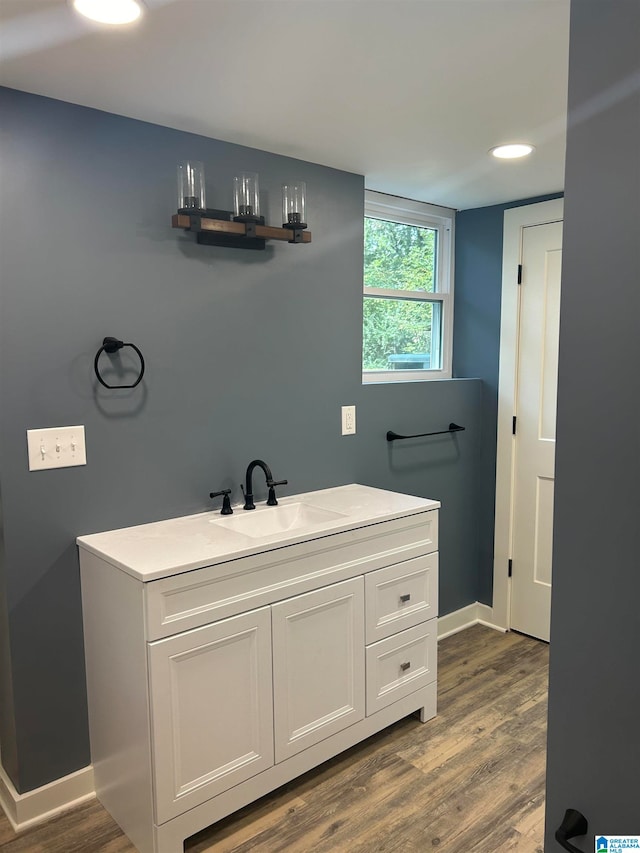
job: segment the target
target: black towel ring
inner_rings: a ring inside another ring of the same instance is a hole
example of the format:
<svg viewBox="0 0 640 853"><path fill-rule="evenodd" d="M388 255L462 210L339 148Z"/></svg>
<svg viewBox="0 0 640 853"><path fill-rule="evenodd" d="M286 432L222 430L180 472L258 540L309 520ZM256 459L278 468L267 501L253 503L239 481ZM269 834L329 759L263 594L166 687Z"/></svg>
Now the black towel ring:
<svg viewBox="0 0 640 853"><path fill-rule="evenodd" d="M96 376L101 384L108 389L124 388L129 389L136 387L142 379L145 371L145 364L143 356L138 347L132 343L127 343L112 337L105 337L102 345L96 354L94 361L94 369ZM102 351L112 354L124 347L130 347L137 353L140 360L140 371L136 381L131 384L115 385L108 384L101 376L98 367L98 361Z"/></svg>

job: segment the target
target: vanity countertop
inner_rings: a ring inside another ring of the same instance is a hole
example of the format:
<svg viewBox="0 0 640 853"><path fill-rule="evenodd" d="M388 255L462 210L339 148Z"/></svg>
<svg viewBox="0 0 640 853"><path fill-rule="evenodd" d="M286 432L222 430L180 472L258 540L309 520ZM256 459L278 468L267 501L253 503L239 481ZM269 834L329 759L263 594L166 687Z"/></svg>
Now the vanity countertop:
<svg viewBox="0 0 640 853"><path fill-rule="evenodd" d="M276 508L260 504L255 510L247 512L236 506L233 515L222 516L218 510L78 537L78 545L141 581L151 581L210 565L244 557L365 526L438 509L440 502L356 484L343 486L280 498Z"/></svg>

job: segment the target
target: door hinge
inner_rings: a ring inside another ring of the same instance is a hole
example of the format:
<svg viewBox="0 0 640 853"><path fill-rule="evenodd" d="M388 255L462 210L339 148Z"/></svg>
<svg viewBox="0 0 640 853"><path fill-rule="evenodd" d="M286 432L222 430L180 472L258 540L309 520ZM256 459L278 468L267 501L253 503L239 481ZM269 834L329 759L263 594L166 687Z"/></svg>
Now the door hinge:
<svg viewBox="0 0 640 853"><path fill-rule="evenodd" d="M523 268L522 264L519 264L518 267L517 277L517 281L518 285L522 285L522 276Z"/></svg>
<svg viewBox="0 0 640 853"><path fill-rule="evenodd" d="M515 435L516 435L516 429L517 417L515 416L513 416L512 421L512 434Z"/></svg>
<svg viewBox="0 0 640 853"><path fill-rule="evenodd" d="M512 559L509 559L508 562L508 577L512 577L512 573L513 563Z"/></svg>

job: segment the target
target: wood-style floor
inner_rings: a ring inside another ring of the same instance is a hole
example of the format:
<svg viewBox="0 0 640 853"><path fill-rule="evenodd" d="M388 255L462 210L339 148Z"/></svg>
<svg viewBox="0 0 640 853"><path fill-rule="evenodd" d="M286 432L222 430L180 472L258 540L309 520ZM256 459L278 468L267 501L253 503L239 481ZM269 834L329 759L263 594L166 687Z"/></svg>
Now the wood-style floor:
<svg viewBox="0 0 640 853"><path fill-rule="evenodd" d="M542 853L543 845L548 647L543 643L514 633L502 634L478 625L439 643L439 716L422 726L416 718L405 719L185 842L185 853L422 853L437 850L441 853ZM0 811L0 849L5 853L135 853L135 849L95 799L44 824L16 836Z"/></svg>

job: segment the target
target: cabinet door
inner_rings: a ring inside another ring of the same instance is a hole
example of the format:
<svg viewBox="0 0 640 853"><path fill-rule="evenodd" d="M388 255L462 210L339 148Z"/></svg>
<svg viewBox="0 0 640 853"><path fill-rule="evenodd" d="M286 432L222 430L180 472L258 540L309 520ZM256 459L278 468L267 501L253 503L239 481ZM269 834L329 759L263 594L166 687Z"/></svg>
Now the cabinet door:
<svg viewBox="0 0 640 853"><path fill-rule="evenodd" d="M150 692L155 793L156 822L160 824L273 765L273 731L270 608L266 607L149 644Z"/></svg>
<svg viewBox="0 0 640 853"><path fill-rule="evenodd" d="M364 594L363 577L354 579L273 604L275 754L277 763L295 754L364 718Z"/></svg>

